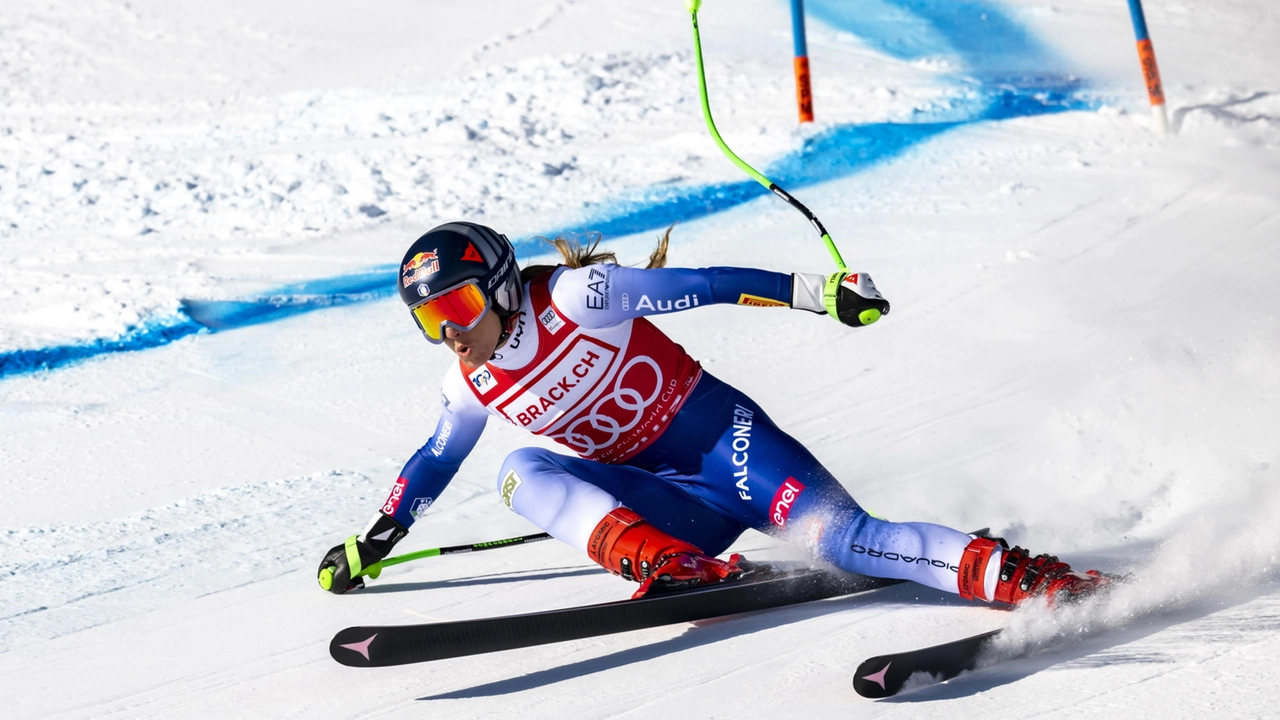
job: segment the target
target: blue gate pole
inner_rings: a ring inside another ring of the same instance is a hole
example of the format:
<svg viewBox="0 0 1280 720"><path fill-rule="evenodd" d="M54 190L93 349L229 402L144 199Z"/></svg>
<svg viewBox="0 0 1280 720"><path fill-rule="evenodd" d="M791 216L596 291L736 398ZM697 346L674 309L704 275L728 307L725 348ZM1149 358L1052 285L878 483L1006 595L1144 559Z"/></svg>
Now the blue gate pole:
<svg viewBox="0 0 1280 720"><path fill-rule="evenodd" d="M1131 17L1137 43L1137 48L1156 128L1160 133L1167 133L1169 128L1164 94L1154 51L1149 35L1142 6L1140 0L1128 0Z"/></svg>
<svg viewBox="0 0 1280 720"><path fill-rule="evenodd" d="M791 0L793 36L795 51L794 66L799 122L813 122L814 118L804 18L803 0Z"/></svg>

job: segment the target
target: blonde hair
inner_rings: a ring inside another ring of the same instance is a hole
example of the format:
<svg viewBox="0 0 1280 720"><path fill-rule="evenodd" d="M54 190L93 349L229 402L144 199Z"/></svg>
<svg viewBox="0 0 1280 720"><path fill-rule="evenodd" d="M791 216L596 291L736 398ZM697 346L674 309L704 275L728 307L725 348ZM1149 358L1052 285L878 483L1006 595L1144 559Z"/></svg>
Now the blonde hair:
<svg viewBox="0 0 1280 720"><path fill-rule="evenodd" d="M538 238L556 248L564 261L558 265L531 265L521 269L521 281L526 282L540 275L554 270L561 265L571 268L579 268L597 264L617 264L617 258L614 252L597 248L603 238L602 232L590 231L585 234L585 241L572 237L558 236L554 239ZM659 239L657 246L650 254L646 269L666 267L669 238L674 227L673 223Z"/></svg>

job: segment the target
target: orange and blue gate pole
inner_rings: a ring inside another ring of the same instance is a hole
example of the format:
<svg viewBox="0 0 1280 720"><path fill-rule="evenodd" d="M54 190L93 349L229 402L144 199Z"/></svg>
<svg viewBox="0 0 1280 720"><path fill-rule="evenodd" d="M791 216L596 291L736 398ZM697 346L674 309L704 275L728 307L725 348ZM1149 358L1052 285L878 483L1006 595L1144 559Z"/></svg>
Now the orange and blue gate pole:
<svg viewBox="0 0 1280 720"><path fill-rule="evenodd" d="M1168 121L1163 90L1153 46L1149 34L1140 0L1129 0L1129 7L1136 38L1139 58L1157 130L1162 133L1168 133Z"/></svg>
<svg viewBox="0 0 1280 720"><path fill-rule="evenodd" d="M793 35L795 51L794 66L799 122L804 123L814 121L812 96L805 30L803 0L791 0Z"/></svg>

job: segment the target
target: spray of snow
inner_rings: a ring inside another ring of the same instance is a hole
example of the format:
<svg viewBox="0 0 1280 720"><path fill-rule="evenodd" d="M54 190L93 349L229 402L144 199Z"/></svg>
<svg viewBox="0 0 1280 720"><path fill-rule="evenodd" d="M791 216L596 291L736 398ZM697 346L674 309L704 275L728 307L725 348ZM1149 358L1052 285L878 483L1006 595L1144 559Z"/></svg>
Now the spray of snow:
<svg viewBox="0 0 1280 720"><path fill-rule="evenodd" d="M1011 621L989 650L992 661L1022 655L1074 638L1082 638L1103 631L1127 626L1148 617L1158 617L1186 610L1209 612L1254 597L1280 578L1280 527L1274 520L1280 516L1280 471L1267 465L1235 486L1241 490L1231 500L1199 506L1179 531L1158 544L1144 561L1129 570L1130 578L1113 586L1101 597L1076 604L1063 604L1051 609L1042 602L1031 602L1011 615Z"/></svg>

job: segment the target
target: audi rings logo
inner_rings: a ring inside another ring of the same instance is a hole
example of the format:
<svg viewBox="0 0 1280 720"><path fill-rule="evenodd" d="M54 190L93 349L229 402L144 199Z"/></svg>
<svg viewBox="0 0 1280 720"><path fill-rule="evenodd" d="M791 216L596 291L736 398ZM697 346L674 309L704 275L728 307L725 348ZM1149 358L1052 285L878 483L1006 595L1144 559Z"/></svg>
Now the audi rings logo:
<svg viewBox="0 0 1280 720"><path fill-rule="evenodd" d="M598 399L583 415L572 422L559 434L552 436L586 457L611 446L625 433L633 429L643 420L646 410L662 393L664 376L658 363L648 356L637 356L629 360L618 373L609 392ZM650 374L636 369L646 365L652 372L652 378L644 377ZM637 386L648 387L652 382L652 389L642 393ZM610 402L614 408L607 407Z"/></svg>

